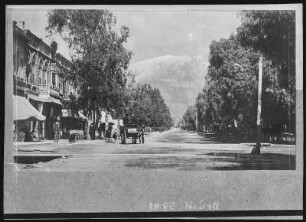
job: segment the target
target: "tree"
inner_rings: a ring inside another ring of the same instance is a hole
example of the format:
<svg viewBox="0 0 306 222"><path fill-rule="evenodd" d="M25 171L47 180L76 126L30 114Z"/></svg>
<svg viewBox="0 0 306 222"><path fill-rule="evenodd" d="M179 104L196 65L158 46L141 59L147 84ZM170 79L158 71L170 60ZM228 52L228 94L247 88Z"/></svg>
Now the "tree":
<svg viewBox="0 0 306 222"><path fill-rule="evenodd" d="M209 66L204 88L199 94L195 105L198 111L199 123L223 134L231 133L233 124L238 133L246 139L251 139L255 137L256 124L258 60L259 56L263 56L262 111L262 123L265 134L270 126L270 133L280 132L285 129L284 126L289 126L286 130L295 131L295 59L295 15L294 11L242 11L242 24L237 30L237 35L232 35L227 39L222 39L219 41L213 41L210 46Z"/></svg>
<svg viewBox="0 0 306 222"><path fill-rule="evenodd" d="M164 127L168 128L173 125L171 116L169 110L164 101L161 95L159 90L151 87L152 86L148 84L140 85L140 84L135 87L132 90L131 96L131 100L127 113L129 117L129 120L133 122L137 122L144 125L152 127Z"/></svg>
<svg viewBox="0 0 306 222"><path fill-rule="evenodd" d="M125 93L128 75L128 67L132 54L129 50L125 49L124 44L127 40L129 35L129 29L126 27L122 27L119 34L114 31L114 27L116 23L116 17L110 12L106 10L68 10L56 9L48 11L48 25L46 29L50 35L58 33L68 43L71 53L71 58L74 65L75 76L79 76L83 81L80 87L80 94L78 103L85 112L96 113L101 113L99 111L102 107L108 110L116 110L118 115L122 114L126 99Z"/></svg>
<svg viewBox="0 0 306 222"><path fill-rule="evenodd" d="M210 55L209 60L210 64L207 73L205 86L202 93L198 97L196 105L198 109L200 118L199 121L204 121L209 124L218 125L220 132L226 133L229 125L234 125L235 121L241 120L239 125L243 128L251 128L252 125L256 123L256 75L257 71L255 66L256 62L256 54L250 50L245 49L237 43L236 39L233 36L229 39L221 39L219 42L213 41L210 47ZM242 63L246 68L242 69L234 65L237 63Z"/></svg>
<svg viewBox="0 0 306 222"><path fill-rule="evenodd" d="M286 11L278 10L275 11L244 11L241 13L242 17L242 25L237 30L237 37L241 45L245 47L251 47L255 50L262 53L267 58L272 61L270 65L277 69L277 73L276 77L278 86L273 88L274 94L277 99L277 105L274 110L274 116L278 116L279 118L272 121L288 125L290 130L295 131L295 75L295 24L295 11L285 10Z"/></svg>
<svg viewBox="0 0 306 222"><path fill-rule="evenodd" d="M189 106L183 116L183 128L187 129L188 130L196 130L196 120L197 110L195 106Z"/></svg>
<svg viewBox="0 0 306 222"><path fill-rule="evenodd" d="M232 135L236 132L242 138L249 140L254 138L256 134L256 120L258 76L258 59L260 54L251 48L242 47L236 36L232 36L228 39L222 39L219 41L213 41L210 46L209 68L205 80L205 85L201 93L199 94L195 105L198 111L199 124L222 135ZM263 85L264 91L262 96L263 100L262 106L264 111L262 115L263 122L269 123L275 117L275 113L271 114L271 110L279 109L279 105L276 91L280 89L277 79L278 71L272 65L271 61L265 58L263 65L264 70L263 81Z"/></svg>

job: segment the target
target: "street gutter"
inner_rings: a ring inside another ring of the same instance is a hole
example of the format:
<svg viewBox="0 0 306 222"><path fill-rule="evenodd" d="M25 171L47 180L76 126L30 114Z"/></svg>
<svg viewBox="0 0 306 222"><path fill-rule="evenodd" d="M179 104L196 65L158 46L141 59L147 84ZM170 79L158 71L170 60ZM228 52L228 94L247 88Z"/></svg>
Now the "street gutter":
<svg viewBox="0 0 306 222"><path fill-rule="evenodd" d="M254 146L257 144L255 143L241 143L239 144L250 146ZM261 146L270 146L274 144L268 143L261 143Z"/></svg>

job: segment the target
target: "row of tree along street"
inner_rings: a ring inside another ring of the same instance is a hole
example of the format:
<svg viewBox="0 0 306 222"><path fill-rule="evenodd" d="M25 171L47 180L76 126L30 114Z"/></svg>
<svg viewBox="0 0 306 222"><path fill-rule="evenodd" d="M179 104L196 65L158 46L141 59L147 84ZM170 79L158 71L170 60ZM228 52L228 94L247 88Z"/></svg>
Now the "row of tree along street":
<svg viewBox="0 0 306 222"><path fill-rule="evenodd" d="M130 122L140 122L147 126L150 126L159 130L169 129L173 124L169 110L164 101L159 90L156 88L152 88L148 83L143 85L137 85L137 87L131 89L131 94L130 98L132 98L129 103L126 109L126 113L128 117Z"/></svg>
<svg viewBox="0 0 306 222"><path fill-rule="evenodd" d="M152 127L164 127L169 128L172 124L171 116L167 107L164 102L158 89L154 89L149 85L140 86L142 85L135 86L133 74L128 69L129 64L132 56L132 51L127 50L124 46L129 36L129 27L122 26L119 34L114 30L116 23L116 18L110 11L104 10L65 10L58 9L49 11L48 18L48 25L46 29L50 35L59 34L69 46L74 67L73 74L68 77L75 80L78 76L82 79L79 95L71 105L83 110L85 114L88 113L96 113L99 118L92 120L96 125L99 120L100 110L105 109L111 112L117 118L127 117L132 121L136 121L141 124Z"/></svg>
<svg viewBox="0 0 306 222"><path fill-rule="evenodd" d="M262 140L274 142L295 142L295 75L295 11L243 11L241 13L242 23L235 34L226 39L211 42L210 48L209 65L204 87L197 97L195 105L187 109L183 117L182 123L183 127L192 130L196 129L207 132L212 132L223 138L233 137L241 141L253 141L256 137L256 122L258 78L258 68L259 56L263 57L262 107L261 122Z"/></svg>

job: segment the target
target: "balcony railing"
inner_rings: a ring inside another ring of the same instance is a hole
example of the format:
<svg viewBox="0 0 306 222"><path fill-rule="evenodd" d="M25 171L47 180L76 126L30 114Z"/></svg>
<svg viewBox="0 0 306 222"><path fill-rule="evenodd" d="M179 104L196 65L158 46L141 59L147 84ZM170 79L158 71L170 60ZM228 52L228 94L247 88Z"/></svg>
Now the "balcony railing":
<svg viewBox="0 0 306 222"><path fill-rule="evenodd" d="M34 91L38 91L38 87L30 82L31 81L25 81L27 80L23 78L18 76L14 75L14 84L18 84L16 85L21 86L29 89Z"/></svg>
<svg viewBox="0 0 306 222"><path fill-rule="evenodd" d="M50 95L60 98L64 97L62 96L64 95L60 94L60 89L57 87L51 86L50 89Z"/></svg>
<svg viewBox="0 0 306 222"><path fill-rule="evenodd" d="M24 89L26 88L29 90L34 94L41 95L51 95L56 96L60 98L65 98L69 99L69 96L71 93L76 96L77 93L73 90L71 91L70 92L68 87L59 87L48 84L45 80L44 83L39 84L40 81L34 81L34 79L33 77L31 82L31 77L28 78L28 81L25 79L19 76L15 75L13 75L14 79L14 85L18 86L20 89Z"/></svg>
<svg viewBox="0 0 306 222"><path fill-rule="evenodd" d="M49 84L40 84L39 86L39 90L40 94L49 94L50 93L50 89L48 85Z"/></svg>
<svg viewBox="0 0 306 222"><path fill-rule="evenodd" d="M25 79L20 77L16 75L14 75L14 80L16 85L17 84L22 86L26 86L27 84L26 80Z"/></svg>
<svg viewBox="0 0 306 222"><path fill-rule="evenodd" d="M52 84L50 88L54 91L59 93L60 91L59 87L58 87L54 85L52 87Z"/></svg>

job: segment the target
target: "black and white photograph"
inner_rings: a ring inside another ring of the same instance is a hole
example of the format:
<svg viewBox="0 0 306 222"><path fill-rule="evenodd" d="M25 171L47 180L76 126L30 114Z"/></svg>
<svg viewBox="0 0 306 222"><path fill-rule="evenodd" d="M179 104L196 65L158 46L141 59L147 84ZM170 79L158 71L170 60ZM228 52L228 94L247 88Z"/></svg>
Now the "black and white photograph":
<svg viewBox="0 0 306 222"><path fill-rule="evenodd" d="M9 215L80 213L162 213L177 212L202 213L215 217L221 212L267 211L270 218L277 219L277 211L286 211L293 218L302 218L303 195L303 43L302 4L266 5L6 5L5 22L5 104L4 181L4 214Z"/></svg>

